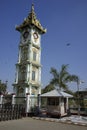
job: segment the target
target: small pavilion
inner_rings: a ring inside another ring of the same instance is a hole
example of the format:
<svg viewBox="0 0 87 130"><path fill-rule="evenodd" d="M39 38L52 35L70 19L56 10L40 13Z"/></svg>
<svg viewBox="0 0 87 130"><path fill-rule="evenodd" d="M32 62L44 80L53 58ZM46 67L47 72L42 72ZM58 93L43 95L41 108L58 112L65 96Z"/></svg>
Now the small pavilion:
<svg viewBox="0 0 87 130"><path fill-rule="evenodd" d="M55 115L56 114L62 116L67 115L68 105L68 99L73 97L73 96L65 92L58 89L55 89L51 91L43 94L41 94L41 105L45 107L47 110L49 115L52 114L50 115L54 114Z"/></svg>

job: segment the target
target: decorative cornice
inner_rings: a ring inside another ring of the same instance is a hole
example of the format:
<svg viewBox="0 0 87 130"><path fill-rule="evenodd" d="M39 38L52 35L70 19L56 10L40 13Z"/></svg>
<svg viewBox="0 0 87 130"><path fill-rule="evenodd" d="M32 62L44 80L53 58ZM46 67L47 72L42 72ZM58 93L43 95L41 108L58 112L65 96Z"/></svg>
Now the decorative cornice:
<svg viewBox="0 0 87 130"><path fill-rule="evenodd" d="M42 48L38 45L36 45L32 43L33 47L38 48L36 49L40 49Z"/></svg>
<svg viewBox="0 0 87 130"><path fill-rule="evenodd" d="M33 66L37 67L41 67L41 64L37 63L36 63L32 61L33 62L31 62Z"/></svg>
<svg viewBox="0 0 87 130"><path fill-rule="evenodd" d="M24 28L28 26L34 25L42 34L45 33L46 33L46 29L44 29L40 23L41 22L37 19L34 9L34 5L32 4L31 10L27 18L25 18L22 24L18 26L16 26L16 30L20 31Z"/></svg>

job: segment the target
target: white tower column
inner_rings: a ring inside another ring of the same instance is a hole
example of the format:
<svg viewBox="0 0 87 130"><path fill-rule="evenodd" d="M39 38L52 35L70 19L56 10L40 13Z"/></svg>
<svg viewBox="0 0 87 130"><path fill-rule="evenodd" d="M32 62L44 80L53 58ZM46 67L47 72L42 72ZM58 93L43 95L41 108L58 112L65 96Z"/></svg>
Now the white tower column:
<svg viewBox="0 0 87 130"><path fill-rule="evenodd" d="M16 30L20 32L20 36L19 49L18 63L16 65L16 81L13 85L15 89L16 95L18 96L23 95L21 96L26 96L27 100L26 109L27 114L30 110L30 107L35 106L35 104L37 101L38 94L41 94L41 35L46 33L46 29L43 28L39 20L37 19L36 14L34 10L34 5L32 4L31 10L28 16L20 25L16 26ZM26 95L26 93L28 93L31 95ZM32 102L30 105L30 98ZM32 96L32 100L31 98ZM33 98L34 97L36 98Z"/></svg>
<svg viewBox="0 0 87 130"><path fill-rule="evenodd" d="M30 94L28 92L26 95L26 116L28 116L28 114L30 111Z"/></svg>
<svg viewBox="0 0 87 130"><path fill-rule="evenodd" d="M12 97L12 104L14 107L15 103L15 94L13 92Z"/></svg>
<svg viewBox="0 0 87 130"><path fill-rule="evenodd" d="M3 94L1 94L0 97L0 104L2 107L3 101Z"/></svg>

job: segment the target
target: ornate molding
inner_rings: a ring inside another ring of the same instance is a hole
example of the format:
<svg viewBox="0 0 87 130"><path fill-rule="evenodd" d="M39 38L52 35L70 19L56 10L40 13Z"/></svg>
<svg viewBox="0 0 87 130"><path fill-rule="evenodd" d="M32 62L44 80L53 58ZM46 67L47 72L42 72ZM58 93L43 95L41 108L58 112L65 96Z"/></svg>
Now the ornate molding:
<svg viewBox="0 0 87 130"><path fill-rule="evenodd" d="M42 34L45 33L46 33L46 29L43 28L39 20L38 20L34 11L34 5L32 4L31 12L29 14L27 18L25 18L22 24L18 26L16 26L16 30L20 31L24 29L22 28L28 27L26 26L30 27L28 26L33 25L38 29L39 29Z"/></svg>

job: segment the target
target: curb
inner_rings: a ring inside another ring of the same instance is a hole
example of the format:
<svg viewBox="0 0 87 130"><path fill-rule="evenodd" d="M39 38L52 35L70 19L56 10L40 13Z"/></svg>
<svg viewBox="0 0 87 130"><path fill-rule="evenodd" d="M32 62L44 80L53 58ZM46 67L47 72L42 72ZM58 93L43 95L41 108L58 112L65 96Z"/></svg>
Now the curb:
<svg viewBox="0 0 87 130"><path fill-rule="evenodd" d="M64 120L58 119L60 120L56 119L50 118L36 117L32 117L33 119L45 121L53 122L60 123L69 124L76 125L83 126L87 127L87 123L77 122L73 122L70 120Z"/></svg>

